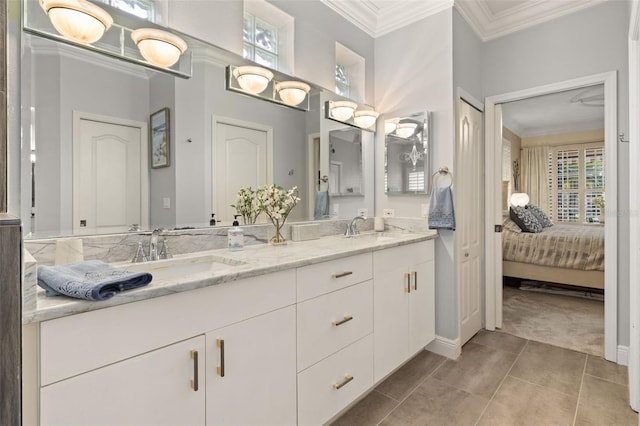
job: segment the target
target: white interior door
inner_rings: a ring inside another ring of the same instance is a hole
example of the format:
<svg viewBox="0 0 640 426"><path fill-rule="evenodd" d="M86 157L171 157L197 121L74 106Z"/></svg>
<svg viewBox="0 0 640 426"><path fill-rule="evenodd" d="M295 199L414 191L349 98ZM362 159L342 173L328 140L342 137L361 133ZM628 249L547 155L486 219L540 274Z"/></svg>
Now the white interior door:
<svg viewBox="0 0 640 426"><path fill-rule="evenodd" d="M482 303L481 299L483 251L483 202L484 198L483 171L482 161L483 155L483 114L459 98L457 104L457 141L456 152L458 176L456 180L457 250L458 279L460 291L460 326L461 344L463 344L479 331L482 325Z"/></svg>
<svg viewBox="0 0 640 426"><path fill-rule="evenodd" d="M220 121L214 120L213 177L213 212L218 220L222 221L224 225L230 225L236 210L229 205L235 204L237 193L241 187L252 187L253 189L272 182L271 130L247 123Z"/></svg>
<svg viewBox="0 0 640 426"><path fill-rule="evenodd" d="M73 230L75 234L90 234L127 231L133 223L148 227L148 197L147 144L146 123L139 123L108 118L102 118L79 113L74 113L73 166L73 179L74 183L73 200Z"/></svg>

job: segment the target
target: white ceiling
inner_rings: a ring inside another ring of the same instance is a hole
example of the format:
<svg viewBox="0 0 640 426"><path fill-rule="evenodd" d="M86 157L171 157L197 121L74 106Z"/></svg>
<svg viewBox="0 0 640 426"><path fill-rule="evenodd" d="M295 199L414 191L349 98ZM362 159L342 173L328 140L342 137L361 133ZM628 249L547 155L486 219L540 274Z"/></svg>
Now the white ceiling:
<svg viewBox="0 0 640 426"><path fill-rule="evenodd" d="M600 129L604 128L604 85L590 87L530 98L514 102L503 104L503 125L521 137L530 137Z"/></svg>
<svg viewBox="0 0 640 426"><path fill-rule="evenodd" d="M516 31L589 7L608 0L455 0L455 7L470 25L481 40L486 41ZM373 37L378 37L453 6L454 0L320 0Z"/></svg>

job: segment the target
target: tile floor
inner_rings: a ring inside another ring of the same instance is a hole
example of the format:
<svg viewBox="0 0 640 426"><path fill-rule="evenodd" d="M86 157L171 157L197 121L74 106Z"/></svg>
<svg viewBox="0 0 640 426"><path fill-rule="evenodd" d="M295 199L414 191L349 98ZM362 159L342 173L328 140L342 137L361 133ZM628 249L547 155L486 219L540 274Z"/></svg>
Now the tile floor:
<svg viewBox="0 0 640 426"><path fill-rule="evenodd" d="M501 332L489 332L482 330L463 347L462 355L454 361L426 351L422 352L379 385L367 396L334 422L332 426L381 425L609 425L638 425L638 415L630 409L628 402L627 369L594 356L524 339Z"/></svg>

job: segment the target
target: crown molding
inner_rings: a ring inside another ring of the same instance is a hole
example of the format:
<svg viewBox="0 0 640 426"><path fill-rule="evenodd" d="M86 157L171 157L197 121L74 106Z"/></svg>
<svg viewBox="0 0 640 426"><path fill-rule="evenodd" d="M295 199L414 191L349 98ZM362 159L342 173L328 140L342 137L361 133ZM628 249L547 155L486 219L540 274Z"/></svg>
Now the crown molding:
<svg viewBox="0 0 640 426"><path fill-rule="evenodd" d="M482 41L487 41L527 28L546 22L551 20L604 2L609 0L581 0L526 2L495 14L489 9L486 1L468 0L455 0L455 7Z"/></svg>
<svg viewBox="0 0 640 426"><path fill-rule="evenodd" d="M376 36L378 11L379 10L374 4L367 0L361 1L337 0L321 0L321 2L355 25L362 30L374 38Z"/></svg>

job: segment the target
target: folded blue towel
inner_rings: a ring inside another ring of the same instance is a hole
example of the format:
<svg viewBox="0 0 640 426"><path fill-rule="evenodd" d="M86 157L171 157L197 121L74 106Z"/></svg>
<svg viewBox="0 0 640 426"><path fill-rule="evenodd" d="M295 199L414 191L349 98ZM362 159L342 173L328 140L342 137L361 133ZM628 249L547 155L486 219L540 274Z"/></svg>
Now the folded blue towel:
<svg viewBox="0 0 640 426"><path fill-rule="evenodd" d="M329 205L330 203L328 191L317 191L315 194L314 215L314 219L320 219L329 216Z"/></svg>
<svg viewBox="0 0 640 426"><path fill-rule="evenodd" d="M431 194L429 208L428 225L429 229L443 229L456 230L455 217L452 191L450 187L445 187L443 188L433 188Z"/></svg>
<svg viewBox="0 0 640 426"><path fill-rule="evenodd" d="M80 262L53 266L37 266L37 281L39 286L45 289L47 296L55 296L62 295L89 300L106 300L112 297L118 292L145 286L152 280L152 274L145 272L132 272L112 267L106 263L98 260Z"/></svg>

